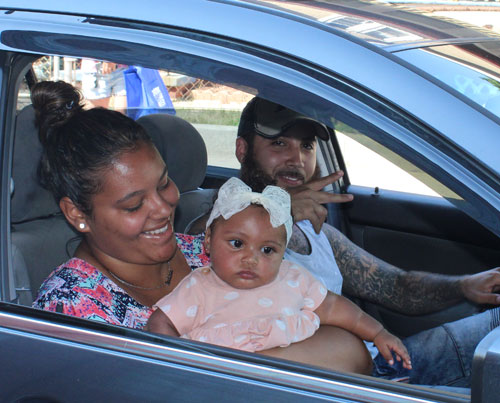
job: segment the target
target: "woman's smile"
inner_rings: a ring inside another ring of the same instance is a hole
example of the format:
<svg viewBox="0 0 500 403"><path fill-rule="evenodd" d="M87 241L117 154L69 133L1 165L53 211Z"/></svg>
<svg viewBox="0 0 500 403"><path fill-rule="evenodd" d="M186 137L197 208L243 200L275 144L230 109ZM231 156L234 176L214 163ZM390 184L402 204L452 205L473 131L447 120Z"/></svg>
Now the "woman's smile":
<svg viewBox="0 0 500 403"><path fill-rule="evenodd" d="M147 237L153 237L158 238L167 233L167 232L171 227L171 219L168 219L167 223L162 227L158 229L146 231L145 230L142 234L146 236Z"/></svg>

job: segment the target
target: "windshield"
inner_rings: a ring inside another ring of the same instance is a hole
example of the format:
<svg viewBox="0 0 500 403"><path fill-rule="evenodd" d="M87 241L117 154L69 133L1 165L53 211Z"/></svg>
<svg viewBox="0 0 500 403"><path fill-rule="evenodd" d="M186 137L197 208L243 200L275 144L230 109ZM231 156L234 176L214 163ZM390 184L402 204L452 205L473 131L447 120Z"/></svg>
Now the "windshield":
<svg viewBox="0 0 500 403"><path fill-rule="evenodd" d="M500 117L500 69L498 65L487 60L479 58L472 53L465 52L456 46L441 46L437 47L424 49L414 49L396 53L400 57L430 74L451 87L477 104L499 117Z"/></svg>

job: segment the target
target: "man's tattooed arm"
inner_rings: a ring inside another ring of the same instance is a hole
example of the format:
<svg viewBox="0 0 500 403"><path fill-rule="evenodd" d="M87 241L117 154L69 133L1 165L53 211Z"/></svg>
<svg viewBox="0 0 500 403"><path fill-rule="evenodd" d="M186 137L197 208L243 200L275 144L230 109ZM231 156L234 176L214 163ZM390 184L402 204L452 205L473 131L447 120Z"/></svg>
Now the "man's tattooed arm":
<svg viewBox="0 0 500 403"><path fill-rule="evenodd" d="M464 298L460 283L461 276L448 276L424 272L412 271L407 272L383 261L370 254L353 243L339 231L326 223L322 228L329 240L336 260L344 279L343 290L349 294L374 302L394 310L411 314L421 314L436 311L446 307Z"/></svg>
<svg viewBox="0 0 500 403"><path fill-rule="evenodd" d="M311 247L307 238L302 231L298 226L294 224L291 237L287 245L287 248L295 252L303 255L307 255L311 253Z"/></svg>

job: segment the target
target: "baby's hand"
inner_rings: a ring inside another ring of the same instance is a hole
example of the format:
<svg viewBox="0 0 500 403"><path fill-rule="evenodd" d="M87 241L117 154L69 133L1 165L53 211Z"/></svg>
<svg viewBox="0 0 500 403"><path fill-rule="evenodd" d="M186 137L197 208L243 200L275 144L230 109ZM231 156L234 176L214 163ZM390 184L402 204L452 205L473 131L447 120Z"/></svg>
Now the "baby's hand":
<svg viewBox="0 0 500 403"><path fill-rule="evenodd" d="M384 329L376 335L373 341L379 351L391 366L394 362L392 352L396 353L396 359L399 361L403 360L403 367L408 369L412 369L410 357L406 348L400 339L388 332L388 331Z"/></svg>

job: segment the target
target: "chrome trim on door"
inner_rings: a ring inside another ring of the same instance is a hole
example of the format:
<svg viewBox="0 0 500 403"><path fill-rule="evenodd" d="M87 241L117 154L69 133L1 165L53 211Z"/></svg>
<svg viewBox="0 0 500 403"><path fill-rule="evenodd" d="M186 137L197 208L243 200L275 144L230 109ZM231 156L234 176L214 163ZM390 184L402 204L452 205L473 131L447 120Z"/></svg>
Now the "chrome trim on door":
<svg viewBox="0 0 500 403"><path fill-rule="evenodd" d="M200 352L196 352L115 335L111 334L43 321L12 314L0 312L0 326L42 336L51 337L73 343L79 343L99 348L107 349L128 354L133 354L151 359L179 364L258 381L311 392L343 399L367 402L434 402L436 398L432 399L410 396L395 392L381 390L365 386L288 371L257 364L245 362ZM409 392L413 391L408 387Z"/></svg>

